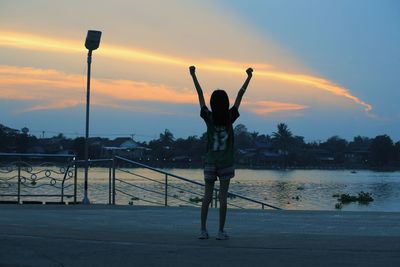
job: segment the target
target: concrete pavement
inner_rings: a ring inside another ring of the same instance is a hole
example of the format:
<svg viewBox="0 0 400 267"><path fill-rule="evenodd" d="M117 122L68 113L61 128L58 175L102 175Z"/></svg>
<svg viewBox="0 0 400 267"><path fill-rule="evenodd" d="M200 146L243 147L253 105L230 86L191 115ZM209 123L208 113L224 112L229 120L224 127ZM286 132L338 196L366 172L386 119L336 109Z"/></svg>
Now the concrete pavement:
<svg viewBox="0 0 400 267"><path fill-rule="evenodd" d="M103 205L75 206L25 205L0 205L0 266L201 266L400 266L400 213L325 211L290 211L228 210L227 231L232 239L225 241L215 240L218 222L218 214L216 209L210 209L208 228L211 235L210 240L197 240L199 226L199 208L112 206Z"/></svg>

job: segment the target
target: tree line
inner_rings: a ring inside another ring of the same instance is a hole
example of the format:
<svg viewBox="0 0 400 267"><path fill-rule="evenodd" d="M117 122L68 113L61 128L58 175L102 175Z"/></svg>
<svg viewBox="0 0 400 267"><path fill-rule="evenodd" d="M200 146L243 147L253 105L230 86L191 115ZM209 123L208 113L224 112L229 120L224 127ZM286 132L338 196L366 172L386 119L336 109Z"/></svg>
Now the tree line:
<svg viewBox="0 0 400 267"><path fill-rule="evenodd" d="M305 142L304 137L295 135L285 123L279 123L275 131L269 134L262 134L248 131L245 125L239 124L234 128L236 153L235 157L237 165L247 168L332 168L365 168L388 169L400 169L400 141L394 142L389 135L379 135L373 138L360 136L356 136L350 141L338 136L333 136L322 142ZM136 147L122 151L126 157L141 161L147 161L151 164L163 167L172 167L176 166L189 167L202 167L202 157L206 149L206 133L200 136L190 136L186 138L175 138L172 132L167 129L158 136L160 137L147 142L135 142ZM18 130L12 129L0 124L0 152L27 153L75 153L79 158L83 158L85 140L82 136L73 139L65 137L62 133L50 138L39 138L29 134L29 129L25 128ZM113 154L122 153L121 150L113 151L105 150L105 147L113 141L107 138L93 137L89 139L89 154L91 158L99 158Z"/></svg>

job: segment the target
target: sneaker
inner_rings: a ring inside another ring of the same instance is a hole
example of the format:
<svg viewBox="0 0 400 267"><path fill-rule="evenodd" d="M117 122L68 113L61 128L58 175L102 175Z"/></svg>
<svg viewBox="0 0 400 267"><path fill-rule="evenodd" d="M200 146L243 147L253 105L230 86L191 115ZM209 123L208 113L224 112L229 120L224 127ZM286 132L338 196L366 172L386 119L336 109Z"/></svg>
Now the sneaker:
<svg viewBox="0 0 400 267"><path fill-rule="evenodd" d="M200 235L199 233L198 239L207 239L209 238L209 234L208 234L207 230L201 230Z"/></svg>
<svg viewBox="0 0 400 267"><path fill-rule="evenodd" d="M219 231L217 236L216 239L219 240L228 240L229 238L229 237L225 231Z"/></svg>

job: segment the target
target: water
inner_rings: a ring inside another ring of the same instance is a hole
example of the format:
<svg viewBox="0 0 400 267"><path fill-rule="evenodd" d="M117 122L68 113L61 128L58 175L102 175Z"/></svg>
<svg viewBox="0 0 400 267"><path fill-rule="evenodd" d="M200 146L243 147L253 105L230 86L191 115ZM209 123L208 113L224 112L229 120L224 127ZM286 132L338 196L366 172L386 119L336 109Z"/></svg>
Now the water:
<svg viewBox="0 0 400 267"><path fill-rule="evenodd" d="M371 193L374 200L367 205L354 203L344 205L342 210L349 211L400 211L400 172L377 172L362 170L353 173L348 170L290 170L286 171L266 170L255 170L239 169L232 180L230 190L241 195L256 199L263 202L286 209L295 210L334 210L338 199L332 195L345 194L356 195L362 191ZM155 203L164 204L164 185L165 175L153 172L146 169L125 169L116 171L116 178L130 183L127 184L117 180L116 185L117 190L116 200L117 204L127 205L130 201L133 205L150 205ZM188 199L201 198L203 188L169 177L168 197L168 205L194 205L197 203ZM109 168L91 168L90 172L89 189L89 197L92 203L109 203ZM203 174L201 169L167 169L168 172L203 183ZM233 205L250 208L261 208L261 205L247 202L233 197L228 202ZM83 171L78 171L78 200L82 200L83 192ZM16 185L12 184L7 187L0 183L0 194L6 192L16 192ZM41 193L45 192L54 193L55 188L51 186L43 186L39 188ZM67 194L73 193L73 185L65 190ZM22 192L28 192L33 189L22 187ZM155 181L149 181L140 176L151 177ZM66 185L71 183L73 179L70 179ZM143 188L152 191L144 191ZM7 197L0 197L1 200Z"/></svg>
<svg viewBox="0 0 400 267"><path fill-rule="evenodd" d="M248 196L285 209L302 210L334 210L337 202L337 197L331 197L335 194L341 194L345 193L355 195L362 191L371 193L374 200L367 205L355 203L344 205L342 209L352 211L400 211L400 172L393 172L389 173L368 171L364 170L353 173L347 170L291 170L287 171L265 170L239 170L236 170L236 176L232 180L230 189L234 192L246 196ZM170 171L179 175L195 178L197 180L202 180L202 170L181 170L175 169Z"/></svg>

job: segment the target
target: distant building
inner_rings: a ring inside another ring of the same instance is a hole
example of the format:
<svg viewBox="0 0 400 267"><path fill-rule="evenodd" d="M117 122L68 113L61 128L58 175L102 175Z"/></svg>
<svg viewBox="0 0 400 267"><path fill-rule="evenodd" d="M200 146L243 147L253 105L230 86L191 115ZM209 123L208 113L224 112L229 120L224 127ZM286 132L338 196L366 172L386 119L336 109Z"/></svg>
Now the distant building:
<svg viewBox="0 0 400 267"><path fill-rule="evenodd" d="M121 137L113 140L109 140L103 147L103 149L105 156L109 156L116 155L124 157L133 158L138 158L136 159L144 158L151 149L142 146L131 138L126 137Z"/></svg>
<svg viewBox="0 0 400 267"><path fill-rule="evenodd" d="M317 160L321 163L329 164L334 163L335 159L333 154L327 150L323 149L319 149L315 148L314 149L310 149L309 152L313 153L316 157Z"/></svg>
<svg viewBox="0 0 400 267"><path fill-rule="evenodd" d="M273 145L272 142L262 142L256 141L254 143L254 147L245 149L238 149L239 159L239 163L243 164L256 165L273 165L279 163L283 158L283 154L278 151Z"/></svg>
<svg viewBox="0 0 400 267"><path fill-rule="evenodd" d="M369 151L367 150L354 150L356 151L351 151L346 153L345 156L346 159L349 163L354 164L364 164L368 161L369 155Z"/></svg>

